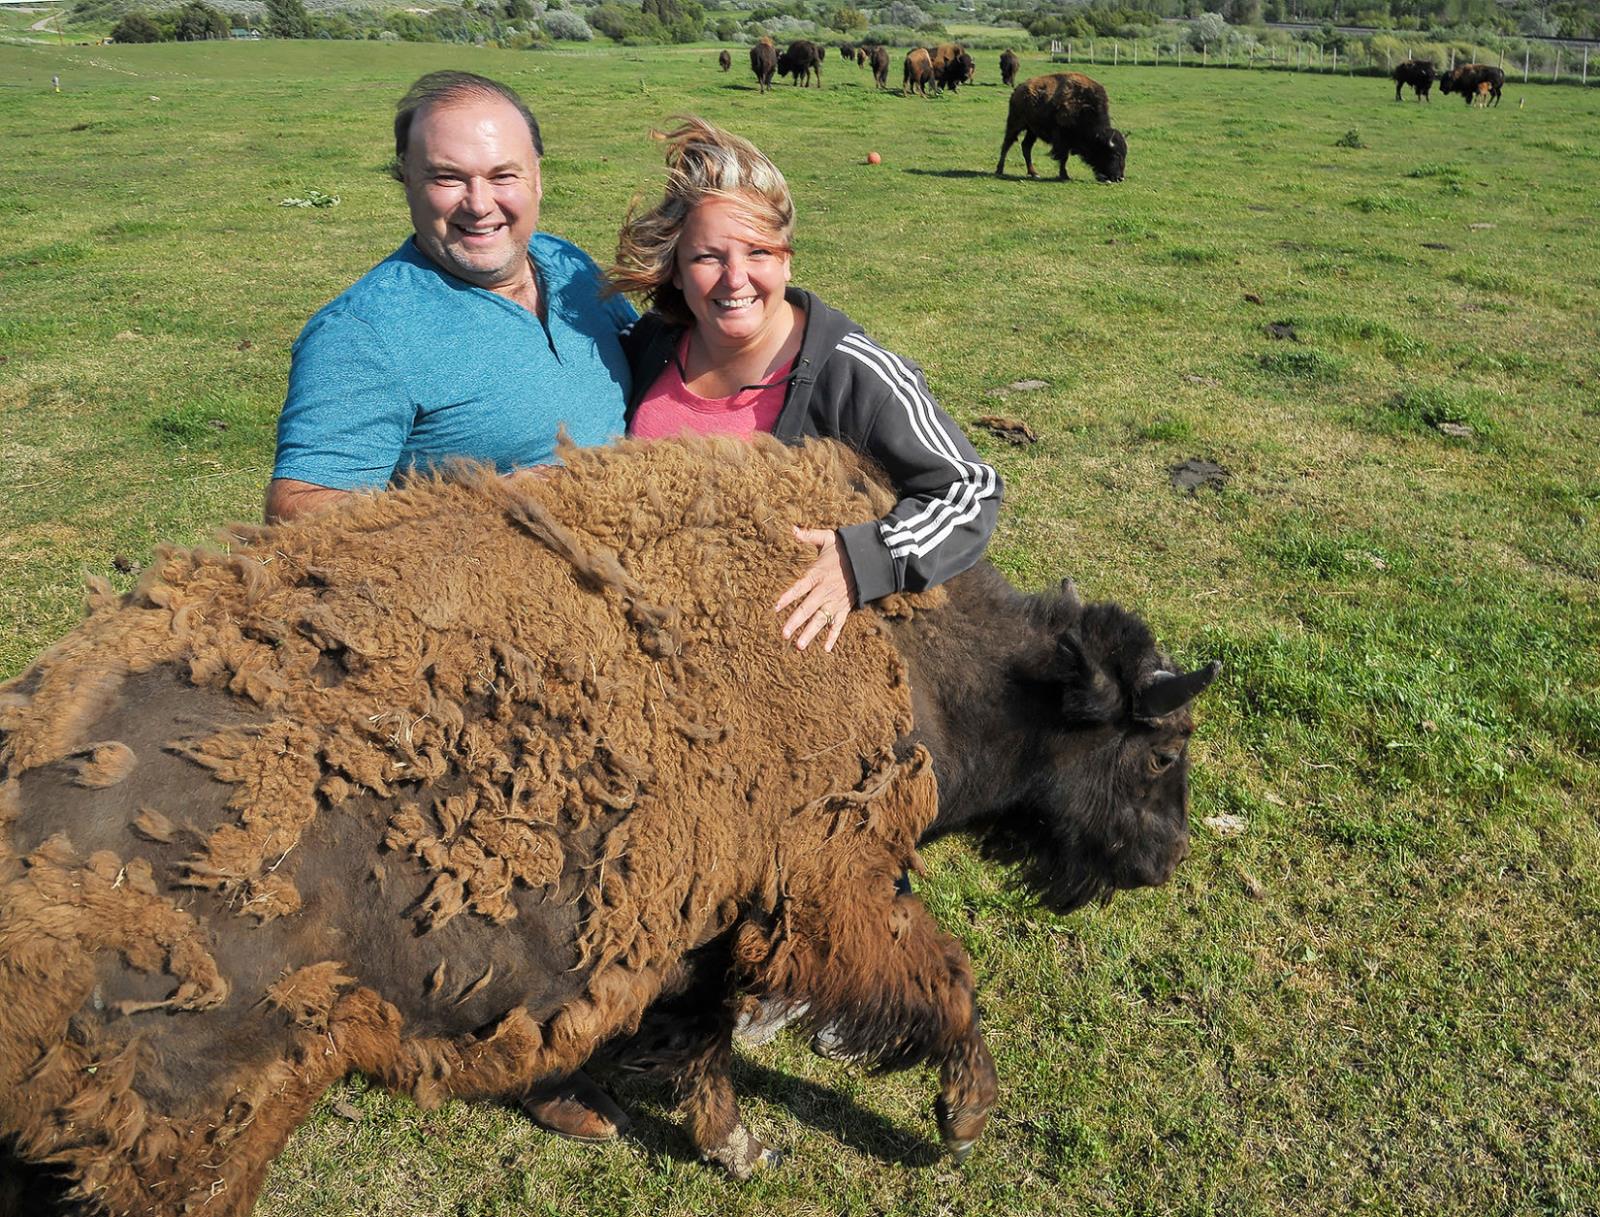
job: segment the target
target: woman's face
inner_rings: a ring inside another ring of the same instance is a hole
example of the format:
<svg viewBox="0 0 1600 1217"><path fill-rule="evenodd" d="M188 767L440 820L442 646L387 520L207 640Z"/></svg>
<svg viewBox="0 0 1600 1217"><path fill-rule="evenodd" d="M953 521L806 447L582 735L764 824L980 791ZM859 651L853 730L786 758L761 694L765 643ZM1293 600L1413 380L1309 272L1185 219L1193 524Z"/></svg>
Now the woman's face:
<svg viewBox="0 0 1600 1217"><path fill-rule="evenodd" d="M673 284L682 291L702 338L714 345L745 347L778 332L786 335L790 314L783 293L790 276L790 255L772 235L753 226L746 210L731 200L715 199L701 203L690 213L680 234Z"/></svg>

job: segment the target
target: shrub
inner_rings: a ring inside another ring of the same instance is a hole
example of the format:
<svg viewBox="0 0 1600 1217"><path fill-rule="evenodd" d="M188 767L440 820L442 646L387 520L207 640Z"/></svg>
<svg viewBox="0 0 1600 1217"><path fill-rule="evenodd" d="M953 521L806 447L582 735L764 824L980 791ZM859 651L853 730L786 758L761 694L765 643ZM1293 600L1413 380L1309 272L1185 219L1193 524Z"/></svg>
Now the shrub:
<svg viewBox="0 0 1600 1217"><path fill-rule="evenodd" d="M121 19L113 28L110 35L114 43L152 43L161 41L161 31L151 19L142 12L131 12Z"/></svg>
<svg viewBox="0 0 1600 1217"><path fill-rule="evenodd" d="M1361 149L1366 147L1357 129L1351 128L1335 142L1335 146L1356 149Z"/></svg>
<svg viewBox="0 0 1600 1217"><path fill-rule="evenodd" d="M544 29L552 39L564 41L589 41L593 39L594 32L584 18L575 12L565 11L550 11L544 17L542 23Z"/></svg>

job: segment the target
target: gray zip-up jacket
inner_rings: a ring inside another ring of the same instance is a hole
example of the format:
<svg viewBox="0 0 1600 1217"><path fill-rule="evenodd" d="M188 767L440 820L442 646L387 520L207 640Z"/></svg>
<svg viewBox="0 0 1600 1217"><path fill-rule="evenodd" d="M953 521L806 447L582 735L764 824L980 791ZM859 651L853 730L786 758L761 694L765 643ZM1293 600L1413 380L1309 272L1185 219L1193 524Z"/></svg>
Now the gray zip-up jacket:
<svg viewBox="0 0 1600 1217"><path fill-rule="evenodd" d="M899 591L915 591L934 586L971 567L981 555L994 529L1003 489L999 474L980 458L959 427L934 400L917 365L880 347L855 323L808 291L789 287L785 297L806 310L806 329L773 434L791 444L807 437L833 438L848 444L882 466L901 498L883 519L837 529L855 579L857 606ZM639 320L623 341L632 363L632 394L626 411L630 425L641 400L674 357L684 328L651 311Z"/></svg>

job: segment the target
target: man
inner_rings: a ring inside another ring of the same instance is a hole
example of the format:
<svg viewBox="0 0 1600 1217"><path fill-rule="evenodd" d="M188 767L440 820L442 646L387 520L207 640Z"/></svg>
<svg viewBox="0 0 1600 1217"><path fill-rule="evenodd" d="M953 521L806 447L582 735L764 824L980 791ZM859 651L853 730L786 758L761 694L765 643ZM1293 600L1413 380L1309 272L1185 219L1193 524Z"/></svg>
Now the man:
<svg viewBox="0 0 1600 1217"><path fill-rule="evenodd" d="M466 72L434 72L418 80L399 103L395 120L395 175L403 184L415 232L399 249L313 317L296 341L266 509L268 520L283 520L330 504L359 489L378 488L454 456L489 461L504 471L553 461L557 432L563 426L576 444L602 443L621 434L629 377L618 335L636 316L622 297L601 298L602 276L590 258L568 242L538 231L542 144L538 124L514 90Z"/></svg>
<svg viewBox="0 0 1600 1217"><path fill-rule="evenodd" d="M357 490L376 489L454 456L489 461L502 471L552 462L558 429L580 444L599 444L621 435L629 374L618 336L637 316L621 296L601 299L602 277L592 260L574 245L538 231L542 143L537 121L513 89L471 73L440 71L419 78L398 104L395 122L395 175L403 184L415 232L401 247L313 317L294 344L288 394L281 414L275 468L265 501L268 521L280 521L332 505ZM581 1073L528 1097L523 1107L545 1128L582 1141L607 1140L627 1125L627 1117Z"/></svg>

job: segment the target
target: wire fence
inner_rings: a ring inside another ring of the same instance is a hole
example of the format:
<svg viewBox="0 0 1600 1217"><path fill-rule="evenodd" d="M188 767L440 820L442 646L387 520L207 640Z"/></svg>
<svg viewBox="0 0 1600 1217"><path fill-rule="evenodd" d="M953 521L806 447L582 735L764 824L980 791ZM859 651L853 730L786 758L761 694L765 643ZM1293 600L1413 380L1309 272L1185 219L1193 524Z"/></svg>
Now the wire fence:
<svg viewBox="0 0 1600 1217"><path fill-rule="evenodd" d="M1495 48L1458 43L1408 42L1393 38L1328 47L1305 41L1282 43L1226 43L1195 47L1179 37L1145 39L1086 39L1052 43L1052 60L1073 65L1196 67L1256 70L1280 70L1389 77L1395 65L1408 59L1429 59L1442 74L1462 63L1488 64L1503 69L1507 83L1557 83L1584 86L1600 82L1600 52L1596 52L1592 74L1590 48L1526 41Z"/></svg>

